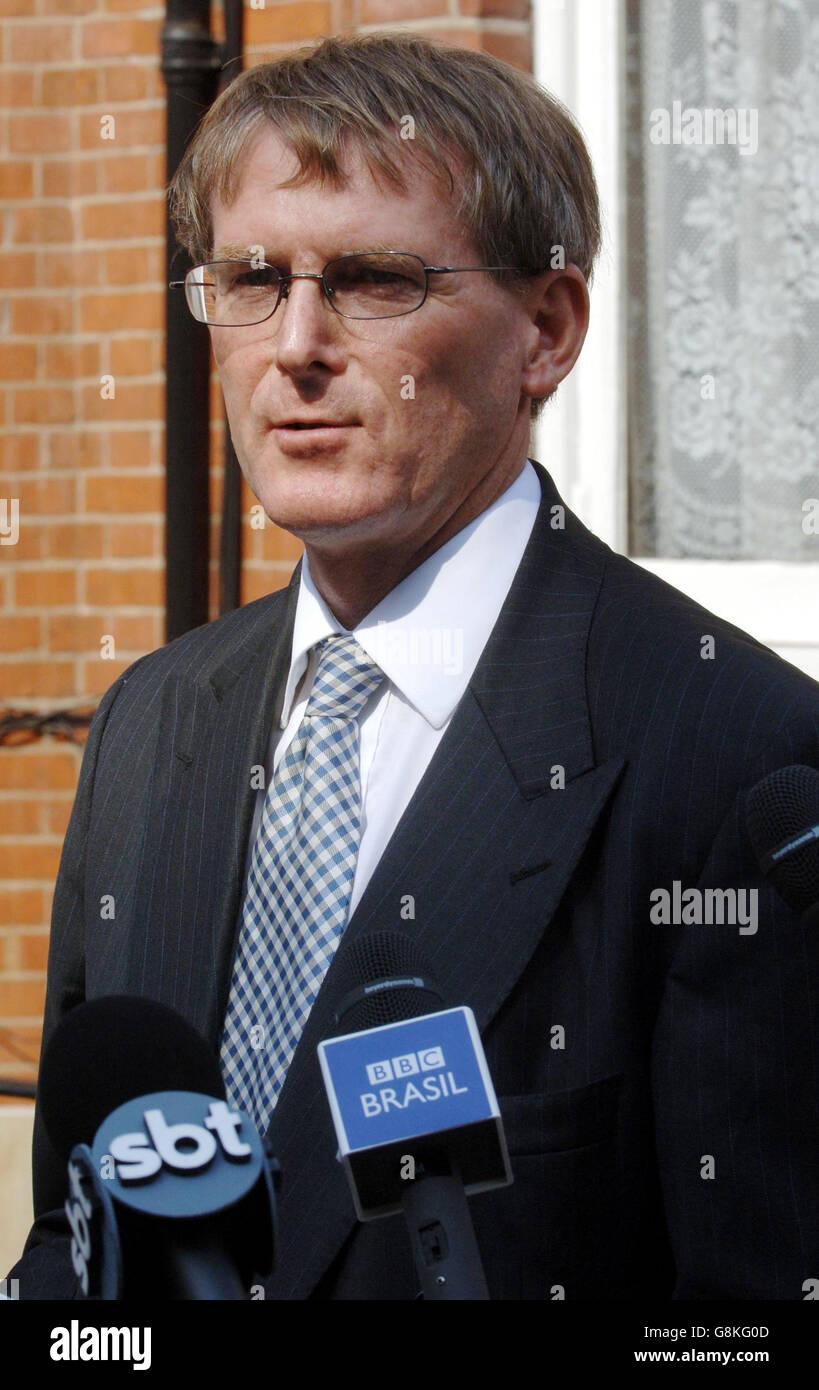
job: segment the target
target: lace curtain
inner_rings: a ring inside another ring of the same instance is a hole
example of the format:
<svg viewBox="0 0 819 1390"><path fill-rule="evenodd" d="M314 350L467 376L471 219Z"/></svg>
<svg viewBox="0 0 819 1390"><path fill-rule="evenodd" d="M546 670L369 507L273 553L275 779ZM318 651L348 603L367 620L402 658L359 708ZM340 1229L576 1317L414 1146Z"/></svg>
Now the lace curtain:
<svg viewBox="0 0 819 1390"><path fill-rule="evenodd" d="M819 494L819 0L627 0L626 119L630 535L631 553L664 557L816 560L818 541L803 504Z"/></svg>

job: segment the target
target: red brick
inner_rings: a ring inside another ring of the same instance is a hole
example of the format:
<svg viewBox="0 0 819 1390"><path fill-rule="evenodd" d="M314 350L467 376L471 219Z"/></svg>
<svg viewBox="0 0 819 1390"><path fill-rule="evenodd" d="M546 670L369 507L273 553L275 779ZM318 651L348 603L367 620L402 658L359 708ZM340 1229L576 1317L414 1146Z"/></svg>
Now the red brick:
<svg viewBox="0 0 819 1390"><path fill-rule="evenodd" d="M245 564L242 569L241 584L241 600L244 604L271 593L286 586L292 572L292 565L276 565L254 566Z"/></svg>
<svg viewBox="0 0 819 1390"><path fill-rule="evenodd" d="M25 748L15 747L0 747L0 790L19 790L23 791L44 790L74 790L79 773L81 749L70 751L60 746L51 745L48 751L41 751L48 745L39 743Z"/></svg>
<svg viewBox="0 0 819 1390"><path fill-rule="evenodd" d="M132 375L137 376L148 376L161 372L163 365L163 344L159 337L154 335L139 337L135 336L124 339L112 339L109 346L111 370L115 377Z"/></svg>
<svg viewBox="0 0 819 1390"><path fill-rule="evenodd" d="M151 615L125 615L117 614L112 628L117 644L117 650L139 655L154 650L163 644L163 615L159 612Z"/></svg>
<svg viewBox="0 0 819 1390"><path fill-rule="evenodd" d="M73 302L69 295L45 294L15 298L10 301L11 313L11 335L27 336L53 334L65 334L71 332L73 317Z"/></svg>
<svg viewBox="0 0 819 1390"><path fill-rule="evenodd" d="M165 136L165 108L139 108L129 111L113 101L109 112L83 114L80 118L80 148L99 151L103 153L146 145L164 146ZM105 116L114 117L113 136L107 134L103 139L103 131L110 131L110 124L104 121Z"/></svg>
<svg viewBox="0 0 819 1390"><path fill-rule="evenodd" d="M130 64L119 64L115 66L99 68L99 75L101 82L101 102L115 102L142 101L148 94L148 73L144 65ZM109 10L111 5L109 0Z"/></svg>
<svg viewBox="0 0 819 1390"><path fill-rule="evenodd" d="M9 70L4 72L0 71L0 107L7 109L17 109L34 105L34 73L18 70ZM0 0L0 16L3 12L2 7L2 0Z"/></svg>
<svg viewBox="0 0 819 1390"><path fill-rule="evenodd" d="M57 841L43 841L35 843L18 840L15 844L0 843L0 878L10 880L20 880L44 878L53 878L56 874L59 866L60 846Z"/></svg>
<svg viewBox="0 0 819 1390"><path fill-rule="evenodd" d="M17 389L14 396L14 419L16 423L60 423L70 421L74 415L74 399L72 391L67 388L44 387L38 388Z"/></svg>
<svg viewBox="0 0 819 1390"><path fill-rule="evenodd" d="M33 167L30 162L18 161L5 161L0 164L0 198L10 199L17 198L32 198L34 189L33 180Z"/></svg>
<svg viewBox="0 0 819 1390"><path fill-rule="evenodd" d="M81 331L89 333L108 333L127 328L131 330L159 330L164 320L164 307L162 295L157 291L119 291L82 296L80 300Z"/></svg>
<svg viewBox="0 0 819 1390"><path fill-rule="evenodd" d="M32 114L26 115L10 116L8 123L9 134L8 146L10 153L50 153L73 148L75 143L70 120L53 114Z"/></svg>
<svg viewBox="0 0 819 1390"><path fill-rule="evenodd" d="M56 478L45 476L27 479L21 484L20 497L21 525L24 519L39 519L44 516L54 515L61 517L74 512L76 505L76 480L68 477Z"/></svg>
<svg viewBox="0 0 819 1390"><path fill-rule="evenodd" d="M85 15L99 9L99 0L38 0L38 11L44 14L48 13L80 15ZM111 0L105 0L105 9L111 8ZM29 9L32 1L29 0Z"/></svg>
<svg viewBox="0 0 819 1390"><path fill-rule="evenodd" d="M37 650L41 645L41 623L39 617L0 614L0 652L7 653Z"/></svg>
<svg viewBox="0 0 819 1390"><path fill-rule="evenodd" d="M491 17L526 20L530 17L531 9L530 0L458 0L458 9L460 14L482 18Z"/></svg>
<svg viewBox="0 0 819 1390"><path fill-rule="evenodd" d="M68 696L74 692L76 675L73 662L60 662L50 658L46 660L5 661L4 665L3 682L5 697L12 699Z"/></svg>
<svg viewBox="0 0 819 1390"><path fill-rule="evenodd" d="M128 667L132 661L132 657L128 655L114 660L92 660L86 659L80 661L81 673L80 685L84 690L102 695L110 686Z"/></svg>
<svg viewBox="0 0 819 1390"><path fill-rule="evenodd" d="M11 380L25 380L35 377L37 350L35 345L26 343L18 343L0 342L0 379Z"/></svg>
<svg viewBox="0 0 819 1390"><path fill-rule="evenodd" d="M36 257L34 252L28 251L0 252L0 282L8 289L30 288L35 283L36 275Z"/></svg>
<svg viewBox="0 0 819 1390"><path fill-rule="evenodd" d="M162 527L160 522L129 522L120 524L111 524L108 529L108 536L110 544L110 554L116 558L132 558L149 559L162 554Z"/></svg>
<svg viewBox="0 0 819 1390"><path fill-rule="evenodd" d="M82 469L100 467L103 461L103 437L100 432L94 431L69 430L51 432L48 442L48 464L51 469Z"/></svg>
<svg viewBox="0 0 819 1390"><path fill-rule="evenodd" d="M0 801L0 836L40 835L45 829L47 803L43 800L20 799L4 800Z"/></svg>
<svg viewBox="0 0 819 1390"><path fill-rule="evenodd" d="M83 197L93 196L99 192L99 165L97 159L90 157L84 158L66 159L54 161L43 160L42 183L42 193L44 197L52 198Z"/></svg>
<svg viewBox="0 0 819 1390"><path fill-rule="evenodd" d="M318 0L300 0L300 3L274 3L261 10L245 8L244 42L247 50L256 46L308 40L323 37L332 31L332 17L331 6Z"/></svg>
<svg viewBox="0 0 819 1390"><path fill-rule="evenodd" d="M14 548L14 555L15 565L42 559L44 553L43 542L43 534L44 526L41 518L35 516L20 526L18 539ZM23 523L23 515L21 511L21 523ZM19 489L19 483L14 486Z"/></svg>
<svg viewBox="0 0 819 1390"><path fill-rule="evenodd" d="M130 240L142 237L164 237L165 227L165 201L160 195L152 198L97 203L82 209L82 237L90 241L100 241L126 239Z"/></svg>
<svg viewBox="0 0 819 1390"><path fill-rule="evenodd" d="M72 807L73 799L69 797L61 801L51 798L47 804L47 822L46 829L49 834L64 837L68 827Z"/></svg>
<svg viewBox="0 0 819 1390"><path fill-rule="evenodd" d="M102 152L105 157L99 156L100 191L105 194L143 192L150 191L152 187L153 162L149 154L141 153L124 153L116 146L109 145Z"/></svg>
<svg viewBox="0 0 819 1390"><path fill-rule="evenodd" d="M12 472L33 469L39 466L39 452L40 434L32 432L16 432L6 431L0 443L3 469Z"/></svg>
<svg viewBox="0 0 819 1390"><path fill-rule="evenodd" d="M74 249L66 248L43 257L41 284L45 287L54 288L76 287L87 288L93 285L105 285L103 259L99 253L84 248Z"/></svg>
<svg viewBox="0 0 819 1390"><path fill-rule="evenodd" d="M92 65L81 68L55 69L42 72L41 101L44 106L53 106L64 107L76 105L88 106L98 104L98 73Z"/></svg>
<svg viewBox="0 0 819 1390"><path fill-rule="evenodd" d="M19 1017L33 1017L42 1014L45 1000L45 977L41 979L0 979L0 1016L7 1020Z"/></svg>
<svg viewBox="0 0 819 1390"><path fill-rule="evenodd" d="M123 285L134 288L142 284L149 283L164 294L165 283L165 249L163 244L156 243L137 247L120 248L116 246L101 253L104 265L103 283L107 285Z"/></svg>
<svg viewBox="0 0 819 1390"><path fill-rule="evenodd" d="M103 400L98 388L82 388L82 412L85 419L110 421L129 420L140 421L161 419L164 411L164 387L162 382L150 383L132 383L125 379L116 384L116 398Z"/></svg>
<svg viewBox="0 0 819 1390"><path fill-rule="evenodd" d="M526 33L514 34L490 30L483 33L481 47L484 51L525 72L532 72L532 45L530 35Z"/></svg>
<svg viewBox="0 0 819 1390"><path fill-rule="evenodd" d="M26 971L37 971L44 972L47 966L49 946L49 931L41 931L34 933L20 933L18 937L18 949L19 969Z"/></svg>
<svg viewBox="0 0 819 1390"><path fill-rule="evenodd" d="M42 541L42 552L45 557L53 559L102 559L106 553L106 527L101 523L77 519L71 522L51 524L41 527Z"/></svg>
<svg viewBox="0 0 819 1390"><path fill-rule="evenodd" d="M42 569L18 572L15 576L15 603L17 607L51 608L73 608L77 603L76 588L76 573L69 569Z"/></svg>
<svg viewBox="0 0 819 1390"><path fill-rule="evenodd" d="M101 474L90 475L86 482L85 506L88 513L101 512L135 515L160 512L164 505L164 479L160 474L129 474L120 476Z"/></svg>
<svg viewBox="0 0 819 1390"><path fill-rule="evenodd" d="M147 469L160 462L159 451L155 432L145 429L136 429L118 428L110 433L111 465L112 469L129 468Z"/></svg>
<svg viewBox="0 0 819 1390"><path fill-rule="evenodd" d="M89 569L86 574L87 601L94 606L116 607L120 605L141 608L161 605L164 601L164 575L161 569L141 566L130 566L125 569L101 568Z"/></svg>
<svg viewBox="0 0 819 1390"><path fill-rule="evenodd" d="M359 0L357 7L357 23L362 24L391 24L407 19L421 19L435 17L449 17L449 10L447 0Z"/></svg>
<svg viewBox="0 0 819 1390"><path fill-rule="evenodd" d="M139 54L157 56L160 48L160 21L134 20L101 21L84 26L82 37L82 53L84 58L91 59L114 57L128 57Z"/></svg>
<svg viewBox="0 0 819 1390"><path fill-rule="evenodd" d="M48 645L51 652L70 653L85 656L92 652L99 653L101 637L109 630L104 616L100 614L90 615L67 614L57 618L49 618L48 623Z"/></svg>
<svg viewBox="0 0 819 1390"><path fill-rule="evenodd" d="M17 243L71 243L74 238L74 226L70 208L51 204L16 209L13 217L12 240Z"/></svg>
<svg viewBox="0 0 819 1390"><path fill-rule="evenodd" d="M0 921L6 926L36 925L42 922L46 916L43 891L38 888L11 888L4 885L0 890ZM4 812L0 808L0 816Z"/></svg>
<svg viewBox="0 0 819 1390"><path fill-rule="evenodd" d="M50 381L73 380L78 378L99 377L101 370L101 353L100 344L67 340L63 342L46 342L45 347L45 377Z"/></svg>
<svg viewBox="0 0 819 1390"><path fill-rule="evenodd" d="M74 38L75 32L73 24L45 23L21 24L10 26L7 35L6 47L8 56L13 63L42 65L48 63L69 61L74 57Z"/></svg>

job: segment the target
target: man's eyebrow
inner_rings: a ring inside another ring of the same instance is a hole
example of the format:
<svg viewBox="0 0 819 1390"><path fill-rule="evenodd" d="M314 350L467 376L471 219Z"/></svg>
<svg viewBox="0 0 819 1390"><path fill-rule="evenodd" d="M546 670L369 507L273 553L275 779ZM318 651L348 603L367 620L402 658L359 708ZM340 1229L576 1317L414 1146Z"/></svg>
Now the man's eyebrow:
<svg viewBox="0 0 819 1390"><path fill-rule="evenodd" d="M229 243L215 249L212 254L212 259L216 260L229 259L251 259L258 247L243 246L238 243Z"/></svg>
<svg viewBox="0 0 819 1390"><path fill-rule="evenodd" d="M215 249L212 255L212 260L249 259L258 254L259 242L252 246L235 243L228 243ZM348 251L335 253L339 256L345 254L355 254L367 252L405 251L405 247L395 246L392 242L380 241L369 241L364 245L349 248ZM268 252L264 251L265 259L269 259ZM328 256L328 260L336 258L333 256Z"/></svg>

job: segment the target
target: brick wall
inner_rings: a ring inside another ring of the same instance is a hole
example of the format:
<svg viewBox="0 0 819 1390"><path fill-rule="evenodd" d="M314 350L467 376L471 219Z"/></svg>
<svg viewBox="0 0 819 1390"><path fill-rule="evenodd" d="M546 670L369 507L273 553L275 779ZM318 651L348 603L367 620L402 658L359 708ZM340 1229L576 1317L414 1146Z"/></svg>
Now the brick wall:
<svg viewBox="0 0 819 1390"><path fill-rule="evenodd" d="M126 0L0 0L2 67L0 74L0 354L1 498L19 500L19 538L0 547L0 706L42 712L93 706L106 688L132 661L163 642L163 501L164 87L158 59L163 6ZM36 1074L53 885L81 759L81 746L50 737L0 750L0 1075L33 1078ZM303 41L341 30L411 27L530 68L529 0L258 0L245 8L247 66ZM251 493L243 490L243 602L284 585L301 545L276 528L250 529ZM217 553L221 477L221 398L214 378L212 396L212 557ZM114 116L114 139L104 139L100 117ZM113 377L115 397L101 391L101 377ZM222 6L213 4L214 30L219 33Z"/></svg>

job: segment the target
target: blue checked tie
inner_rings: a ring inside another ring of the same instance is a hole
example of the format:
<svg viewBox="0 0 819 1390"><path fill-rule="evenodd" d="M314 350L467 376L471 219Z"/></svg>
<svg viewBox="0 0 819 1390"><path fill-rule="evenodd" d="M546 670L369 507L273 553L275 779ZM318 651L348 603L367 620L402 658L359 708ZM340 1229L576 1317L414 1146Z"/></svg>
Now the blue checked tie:
<svg viewBox="0 0 819 1390"><path fill-rule="evenodd" d="M320 644L318 668L303 719L268 788L250 867L241 929L221 1046L221 1065L229 1100L255 1117L260 1133L265 1133L303 1028L346 925L360 839L359 714L384 677L351 635L333 637Z"/></svg>

